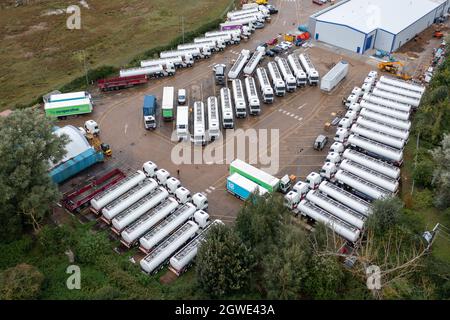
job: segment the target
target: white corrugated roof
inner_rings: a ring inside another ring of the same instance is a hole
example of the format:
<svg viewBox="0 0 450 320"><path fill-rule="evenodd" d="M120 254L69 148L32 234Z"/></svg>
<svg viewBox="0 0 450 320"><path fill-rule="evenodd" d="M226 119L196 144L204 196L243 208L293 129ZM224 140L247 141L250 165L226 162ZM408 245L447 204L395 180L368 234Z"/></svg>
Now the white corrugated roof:
<svg viewBox="0 0 450 320"><path fill-rule="evenodd" d="M376 29L383 29L394 34L398 33L436 8L447 0L351 0L340 5L338 4L332 9L316 16L316 20L345 25L351 27L365 33L369 33Z"/></svg>
<svg viewBox="0 0 450 320"><path fill-rule="evenodd" d="M90 144L80 131L76 127L69 125L58 129L53 133L59 136L65 134L69 137L70 141L68 143L65 148L67 152L63 159L58 163L51 166L54 167L71 159L75 157L90 148L91 148Z"/></svg>

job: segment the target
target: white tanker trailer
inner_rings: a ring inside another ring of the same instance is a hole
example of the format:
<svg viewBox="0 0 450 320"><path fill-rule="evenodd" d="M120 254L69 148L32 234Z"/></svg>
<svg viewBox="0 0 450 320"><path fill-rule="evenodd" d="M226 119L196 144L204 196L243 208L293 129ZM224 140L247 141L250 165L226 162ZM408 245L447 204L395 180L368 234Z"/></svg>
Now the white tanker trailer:
<svg viewBox="0 0 450 320"><path fill-rule="evenodd" d="M385 76L381 76L379 80L379 82L386 83L386 84L402 88L422 94L426 91L424 86L416 85L403 81L391 78Z"/></svg>
<svg viewBox="0 0 450 320"><path fill-rule="evenodd" d="M343 170L339 170L335 176L336 180L342 185L346 185L352 189L355 193L359 194L368 200L375 200L392 197L392 195L389 191L374 184L349 172Z"/></svg>
<svg viewBox="0 0 450 320"><path fill-rule="evenodd" d="M376 88L389 92L396 94L397 94L408 97L413 99L417 99L420 101L422 97L422 94L416 92L401 88L390 85L380 82L376 83Z"/></svg>
<svg viewBox="0 0 450 320"><path fill-rule="evenodd" d="M406 143L406 141L402 139L383 133L383 132L367 128L358 124L354 124L351 129L351 132L379 142L398 149L403 149Z"/></svg>
<svg viewBox="0 0 450 320"><path fill-rule="evenodd" d="M125 228L121 234L122 238L122 243L127 247L131 247L136 241L140 237L161 220L167 216L177 208L179 204L173 197L169 197L152 209L144 214L129 226Z"/></svg>
<svg viewBox="0 0 450 320"><path fill-rule="evenodd" d="M92 199L90 203L94 212L97 213L105 206L141 182L146 178L145 174L139 170L138 171L128 176L120 181L110 188L104 191Z"/></svg>
<svg viewBox="0 0 450 320"><path fill-rule="evenodd" d="M373 155L383 160L386 160L393 164L400 167L403 162L403 151L386 145L382 143L375 141L369 139L364 137L351 134L348 139L347 143L352 146L358 148L359 151L363 151L368 153L369 155Z"/></svg>
<svg viewBox="0 0 450 320"><path fill-rule="evenodd" d="M386 97L376 95L373 93L365 93L363 96L363 100L365 100L371 103L387 107L406 112L410 113L412 110L412 105L410 104L390 99L384 98Z"/></svg>
<svg viewBox="0 0 450 320"><path fill-rule="evenodd" d="M341 157L348 159L365 166L371 169L381 173L391 178L396 180L400 178L400 169L397 167L385 162L351 149L346 149Z"/></svg>
<svg viewBox="0 0 450 320"><path fill-rule="evenodd" d="M360 116L362 116L368 119L372 119L386 124L403 130L410 130L411 126L411 122L409 121L397 119L386 115L363 108L360 112Z"/></svg>
<svg viewBox="0 0 450 320"><path fill-rule="evenodd" d="M401 111L400 110L373 103L365 100L360 101L360 105L363 109L367 109L371 111L379 113L398 119L406 121L410 119L410 114L409 112Z"/></svg>
<svg viewBox="0 0 450 320"><path fill-rule="evenodd" d="M385 99L391 100L395 102L410 105L417 108L420 104L420 100L393 93L375 88L372 91L373 95L378 96Z"/></svg>
<svg viewBox="0 0 450 320"><path fill-rule="evenodd" d="M357 119L356 123L373 130L379 131L384 133L404 140L408 140L409 136L409 131L407 130L400 129L396 128L384 123L373 119L369 119L361 115Z"/></svg>
<svg viewBox="0 0 450 320"><path fill-rule="evenodd" d="M146 179L141 183L131 189L117 198L102 209L102 220L109 224L114 217L127 208L155 189L159 185L155 180L150 178L151 179Z"/></svg>

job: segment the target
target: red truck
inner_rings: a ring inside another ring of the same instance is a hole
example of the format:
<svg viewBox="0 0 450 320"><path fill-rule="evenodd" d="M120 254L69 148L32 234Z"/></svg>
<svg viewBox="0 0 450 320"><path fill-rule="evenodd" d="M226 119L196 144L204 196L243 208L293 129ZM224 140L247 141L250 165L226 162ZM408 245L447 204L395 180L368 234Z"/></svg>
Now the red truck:
<svg viewBox="0 0 450 320"><path fill-rule="evenodd" d="M135 75L137 76L119 77L112 78L106 79L100 79L97 83L98 87L101 91L105 91L118 90L131 87L138 85L147 83L149 79L147 75Z"/></svg>
<svg viewBox="0 0 450 320"><path fill-rule="evenodd" d="M120 169L115 169L102 176L94 179L86 185L74 191L69 192L63 195L61 203L64 207L71 212L79 212L84 206L88 205L90 200L94 198L96 195L117 183L125 177L125 175Z"/></svg>

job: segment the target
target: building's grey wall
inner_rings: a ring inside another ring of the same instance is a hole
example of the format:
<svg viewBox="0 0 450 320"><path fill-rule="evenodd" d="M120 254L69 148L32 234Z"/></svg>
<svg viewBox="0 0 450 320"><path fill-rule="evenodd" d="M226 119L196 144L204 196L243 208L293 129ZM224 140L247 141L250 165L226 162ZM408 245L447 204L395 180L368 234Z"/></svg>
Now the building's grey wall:
<svg viewBox="0 0 450 320"><path fill-rule="evenodd" d="M357 47L360 47L360 53L363 53L364 49L365 38L365 34L345 26L316 21L315 32L311 34L312 39L316 39L317 33L319 36L318 41L320 41L342 48L355 52L357 52Z"/></svg>
<svg viewBox="0 0 450 320"><path fill-rule="evenodd" d="M396 50L409 41L413 39L416 35L420 33L433 24L435 19L436 14L436 10L432 11L399 33L397 34L392 51Z"/></svg>
<svg viewBox="0 0 450 320"><path fill-rule="evenodd" d="M316 18L314 16L310 16L309 18L308 25L308 29L311 36L314 35L315 35L316 25Z"/></svg>
<svg viewBox="0 0 450 320"><path fill-rule="evenodd" d="M377 31L376 39L374 47L375 49L382 50L389 52L391 51L393 40L394 42L394 35L383 30L379 29Z"/></svg>

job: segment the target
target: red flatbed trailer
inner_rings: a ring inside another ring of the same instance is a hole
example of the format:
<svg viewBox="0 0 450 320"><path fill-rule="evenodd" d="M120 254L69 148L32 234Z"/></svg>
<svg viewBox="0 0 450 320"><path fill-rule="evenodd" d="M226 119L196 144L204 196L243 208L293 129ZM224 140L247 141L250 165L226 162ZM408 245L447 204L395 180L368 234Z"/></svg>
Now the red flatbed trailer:
<svg viewBox="0 0 450 320"><path fill-rule="evenodd" d="M83 207L89 203L96 195L103 191L112 186L124 178L125 178L125 174L119 169L115 169L98 178L93 179L90 183L77 190L64 194L61 203L64 207L71 212L77 212Z"/></svg>
<svg viewBox="0 0 450 320"><path fill-rule="evenodd" d="M137 85L144 84L148 82L148 75L135 75L137 76L119 77L112 78L106 79L101 79L97 81L98 88L102 91L120 90L121 89L132 87Z"/></svg>

